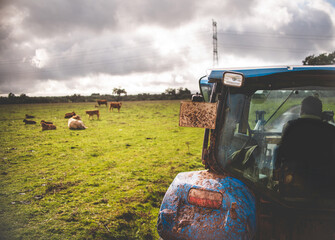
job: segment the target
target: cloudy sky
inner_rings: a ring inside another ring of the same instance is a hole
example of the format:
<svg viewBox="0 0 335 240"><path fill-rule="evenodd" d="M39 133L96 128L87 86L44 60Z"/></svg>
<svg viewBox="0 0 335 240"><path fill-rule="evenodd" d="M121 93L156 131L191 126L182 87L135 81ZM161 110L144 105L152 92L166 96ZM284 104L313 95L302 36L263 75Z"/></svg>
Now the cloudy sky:
<svg viewBox="0 0 335 240"><path fill-rule="evenodd" d="M335 48L335 0L176 0L0 0L0 95L7 96L11 92L17 95L24 93L30 96L60 96L76 94L89 95L93 93L111 94L114 87L124 88L129 94L146 93L162 93L168 88L187 88L194 92L198 90L198 79L206 73L207 69L213 67L213 38L212 20L217 21L218 52L219 66L226 67L281 65L299 65L309 55L333 52Z"/></svg>

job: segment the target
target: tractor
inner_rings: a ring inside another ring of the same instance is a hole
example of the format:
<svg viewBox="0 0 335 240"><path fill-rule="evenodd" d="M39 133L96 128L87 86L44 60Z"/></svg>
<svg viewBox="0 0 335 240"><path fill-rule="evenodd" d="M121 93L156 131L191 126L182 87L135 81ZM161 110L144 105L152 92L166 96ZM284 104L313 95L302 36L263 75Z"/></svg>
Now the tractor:
<svg viewBox="0 0 335 240"><path fill-rule="evenodd" d="M161 239L259 239L263 240L302 239L335 239L335 127L334 122L335 100L335 66L294 66L251 68L217 69L210 70L208 75L200 78L199 83L202 100L181 102L179 125L183 127L199 127L204 129L202 152L201 159L205 170L178 173L166 192L162 201L157 222L157 229ZM317 115L303 112L303 101L310 98L322 104Z"/></svg>

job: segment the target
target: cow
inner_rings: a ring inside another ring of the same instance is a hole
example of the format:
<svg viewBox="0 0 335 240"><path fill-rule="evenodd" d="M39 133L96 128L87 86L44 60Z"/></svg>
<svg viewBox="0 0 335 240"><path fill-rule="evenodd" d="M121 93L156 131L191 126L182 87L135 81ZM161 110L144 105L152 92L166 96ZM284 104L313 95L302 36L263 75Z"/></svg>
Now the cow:
<svg viewBox="0 0 335 240"><path fill-rule="evenodd" d="M47 130L55 130L56 128L56 126L52 124L48 124L44 122L41 122L42 130L42 131Z"/></svg>
<svg viewBox="0 0 335 240"><path fill-rule="evenodd" d="M102 105L106 105L107 108L107 100L97 100L97 102L99 106Z"/></svg>
<svg viewBox="0 0 335 240"><path fill-rule="evenodd" d="M43 124L41 123L49 124L53 124L53 122L50 122L43 120L42 119L40 123Z"/></svg>
<svg viewBox="0 0 335 240"><path fill-rule="evenodd" d="M83 123L81 120L80 116L78 115L76 115L72 117L68 120L68 125L69 129L74 130L83 130L87 128Z"/></svg>
<svg viewBox="0 0 335 240"><path fill-rule="evenodd" d="M64 118L71 118L71 117L76 115L76 113L74 111L70 113L66 113Z"/></svg>
<svg viewBox="0 0 335 240"><path fill-rule="evenodd" d="M90 115L89 116L89 120L91 116L93 120L93 116L96 115L97 115L97 119L99 119L99 110L89 110L85 112L87 113L86 114Z"/></svg>
<svg viewBox="0 0 335 240"><path fill-rule="evenodd" d="M22 121L26 123L24 124L36 124L36 122L31 120L27 120L25 119Z"/></svg>
<svg viewBox="0 0 335 240"><path fill-rule="evenodd" d="M25 114L25 118L35 118L35 117L31 115Z"/></svg>
<svg viewBox="0 0 335 240"><path fill-rule="evenodd" d="M122 103L120 102L111 102L110 104L109 111L112 109L113 112L113 108L117 108L119 113L120 111L120 107L121 109Z"/></svg>

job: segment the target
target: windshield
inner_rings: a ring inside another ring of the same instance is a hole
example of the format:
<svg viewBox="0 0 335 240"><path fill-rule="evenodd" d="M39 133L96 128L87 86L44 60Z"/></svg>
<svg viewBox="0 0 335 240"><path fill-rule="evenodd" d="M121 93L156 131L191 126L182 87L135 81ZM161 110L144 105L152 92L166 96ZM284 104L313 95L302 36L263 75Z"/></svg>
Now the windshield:
<svg viewBox="0 0 335 240"><path fill-rule="evenodd" d="M290 120L301 118L307 116L300 116L302 100L308 96L314 96L322 101L323 109L323 122L328 122L328 124L334 124L332 114L335 110L335 90L319 90L310 88L307 89L258 90L250 96L242 93L234 94L228 93L227 100L227 108L225 114L223 126L220 131L217 144L217 158L222 168L228 166L250 180L261 184L268 188L275 190L278 186L276 181L273 177L273 173L276 165L277 150L281 140L283 130Z"/></svg>

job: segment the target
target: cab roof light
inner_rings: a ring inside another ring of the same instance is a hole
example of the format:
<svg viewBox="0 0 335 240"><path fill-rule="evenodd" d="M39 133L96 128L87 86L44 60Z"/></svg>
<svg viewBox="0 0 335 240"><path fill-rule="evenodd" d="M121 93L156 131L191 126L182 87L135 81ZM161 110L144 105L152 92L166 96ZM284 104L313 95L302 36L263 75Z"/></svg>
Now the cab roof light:
<svg viewBox="0 0 335 240"><path fill-rule="evenodd" d="M230 72L226 72L223 74L223 78L222 80L224 85L234 87L242 87L242 86L244 82L244 75L242 73Z"/></svg>
<svg viewBox="0 0 335 240"><path fill-rule="evenodd" d="M219 192L210 191L208 190L199 189L191 188L188 194L188 202L193 205L195 205L201 207L209 208L218 209L221 207L223 199L223 195Z"/></svg>

